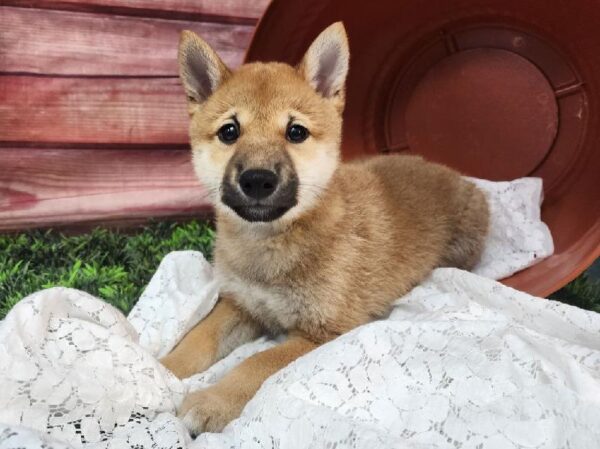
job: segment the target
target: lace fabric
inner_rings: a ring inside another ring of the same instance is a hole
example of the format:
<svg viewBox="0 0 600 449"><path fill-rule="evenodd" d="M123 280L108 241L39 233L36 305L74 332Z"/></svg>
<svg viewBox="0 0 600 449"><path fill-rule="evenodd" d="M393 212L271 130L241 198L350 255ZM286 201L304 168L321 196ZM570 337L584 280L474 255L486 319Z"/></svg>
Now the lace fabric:
<svg viewBox="0 0 600 449"><path fill-rule="evenodd" d="M211 310L219 292L210 267L199 252L187 251L168 254L127 320L117 309L83 292L59 287L35 293L16 305L0 326L0 448L34 447L45 448L273 448L380 448L425 447L429 448L596 447L600 437L600 315L551 301L542 301L480 276L504 277L552 253L550 234L539 218L541 182L532 178L506 183L477 182L486 190L492 210L492 231L477 275L454 269L436 269L427 281L399 300L388 319L362 326L308 354L268 379L240 416L220 434L202 434L193 442L175 412L186 393L218 381L228 370L252 354L277 344L265 337L241 347L203 373L180 382L156 360L170 350L180 338Z"/></svg>
<svg viewBox="0 0 600 449"><path fill-rule="evenodd" d="M552 237L546 224L541 221L540 208L543 198L542 180L538 178L522 178L509 182L494 182L473 178L467 178L479 187L486 195L490 211L490 226L488 235L480 262L474 269L474 273L493 279L502 279L535 264L554 253L554 247Z"/></svg>

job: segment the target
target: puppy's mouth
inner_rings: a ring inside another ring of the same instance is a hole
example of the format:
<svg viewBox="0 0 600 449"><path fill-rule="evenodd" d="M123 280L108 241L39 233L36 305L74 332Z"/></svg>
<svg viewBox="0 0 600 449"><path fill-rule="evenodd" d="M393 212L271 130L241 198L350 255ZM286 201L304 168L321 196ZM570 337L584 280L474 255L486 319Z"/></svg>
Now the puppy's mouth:
<svg viewBox="0 0 600 449"><path fill-rule="evenodd" d="M278 219L297 204L297 182L291 182L284 186L280 186L270 197L259 200L246 196L238 189L228 183L224 182L222 186L222 192L221 199L222 203L230 208L242 219L249 222L270 222Z"/></svg>
<svg viewBox="0 0 600 449"><path fill-rule="evenodd" d="M250 222L268 222L273 221L283 216L292 206L275 206L256 204L258 205L246 205L230 206L236 213L239 216L243 219Z"/></svg>

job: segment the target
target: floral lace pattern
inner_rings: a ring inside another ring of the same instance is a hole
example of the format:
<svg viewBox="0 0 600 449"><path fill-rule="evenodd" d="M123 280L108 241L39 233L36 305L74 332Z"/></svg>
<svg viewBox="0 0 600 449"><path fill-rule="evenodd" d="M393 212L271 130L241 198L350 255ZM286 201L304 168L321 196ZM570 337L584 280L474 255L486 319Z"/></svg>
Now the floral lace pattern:
<svg viewBox="0 0 600 449"><path fill-rule="evenodd" d="M436 269L427 281L399 300L388 319L362 326L304 356L269 379L236 420L220 434L203 434L193 441L174 412L186 393L218 381L228 370L252 354L277 344L265 337L241 347L203 373L180 382L156 360L170 351L179 339L211 310L218 296L210 265L195 251L170 253L163 261L128 319L113 307L85 293L71 289L55 288L35 293L16 305L0 326L0 448L273 448L387 448L391 447L464 448L575 448L596 447L600 437L600 315L551 301L542 301L483 277L455 269ZM512 183L482 183L492 206L492 232L478 273L495 276L520 269L549 253L547 228L539 221L539 180L519 180Z"/></svg>
<svg viewBox="0 0 600 449"><path fill-rule="evenodd" d="M502 279L532 265L553 254L554 248L552 237L548 228L541 220L540 213L540 208L543 198L542 180L538 178L522 178L509 182L494 182L473 178L468 178L486 194L490 211L490 227L489 232L480 262L474 269L474 273L493 279Z"/></svg>

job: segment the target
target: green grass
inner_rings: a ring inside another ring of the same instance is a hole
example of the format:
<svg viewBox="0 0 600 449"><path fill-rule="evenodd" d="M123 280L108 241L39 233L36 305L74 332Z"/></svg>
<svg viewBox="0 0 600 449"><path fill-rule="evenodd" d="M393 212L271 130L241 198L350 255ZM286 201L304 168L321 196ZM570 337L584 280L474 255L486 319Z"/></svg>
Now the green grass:
<svg viewBox="0 0 600 449"><path fill-rule="evenodd" d="M170 251L187 249L200 250L210 260L215 233L209 224L195 221L186 223L161 222L126 233L99 228L83 235L65 235L56 231L32 231L25 233L9 235L0 235L0 319L22 298L38 290L54 286L64 286L80 289L102 298L126 313L131 309L163 257ZM589 271L581 276L551 297L582 308L600 312L600 280Z"/></svg>
<svg viewBox="0 0 600 449"><path fill-rule="evenodd" d="M594 278L590 272L585 272L562 289L557 292L550 295L549 297L581 308L594 311L600 313L600 279ZM598 264L600 259L595 262Z"/></svg>
<svg viewBox="0 0 600 449"><path fill-rule="evenodd" d="M68 236L56 231L34 231L13 235L0 235L0 319L22 298L38 290L55 286L62 286L80 289L102 298L126 313L131 309L163 257L170 251L189 249L202 251L210 260L215 231L206 223L194 221L182 224L160 222L151 225L132 233L122 233L99 228L85 234Z"/></svg>

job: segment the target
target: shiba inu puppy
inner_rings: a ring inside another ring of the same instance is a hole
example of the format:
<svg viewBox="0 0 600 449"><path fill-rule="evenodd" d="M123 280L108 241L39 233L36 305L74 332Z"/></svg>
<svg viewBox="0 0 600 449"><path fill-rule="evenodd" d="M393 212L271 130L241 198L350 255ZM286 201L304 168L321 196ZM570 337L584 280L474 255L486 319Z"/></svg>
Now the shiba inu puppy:
<svg viewBox="0 0 600 449"><path fill-rule="evenodd" d="M178 411L191 432L219 431L238 415L266 378L312 349L362 324L387 315L393 302L425 278L435 267L452 266L469 269L478 261L488 224L488 207L482 192L448 168L427 162L417 156L381 156L360 162L340 164L340 150L345 81L349 65L349 49L343 24L335 23L316 38L297 67L279 63L250 63L232 73L204 41L190 31L182 34L179 52L180 74L187 96L191 119L190 134L194 165L198 176L211 195L217 218L215 269L221 284L221 296L213 311L189 333L162 362L181 379L204 370L238 346L264 333L289 335L286 342L248 358L212 387L189 394Z"/></svg>

